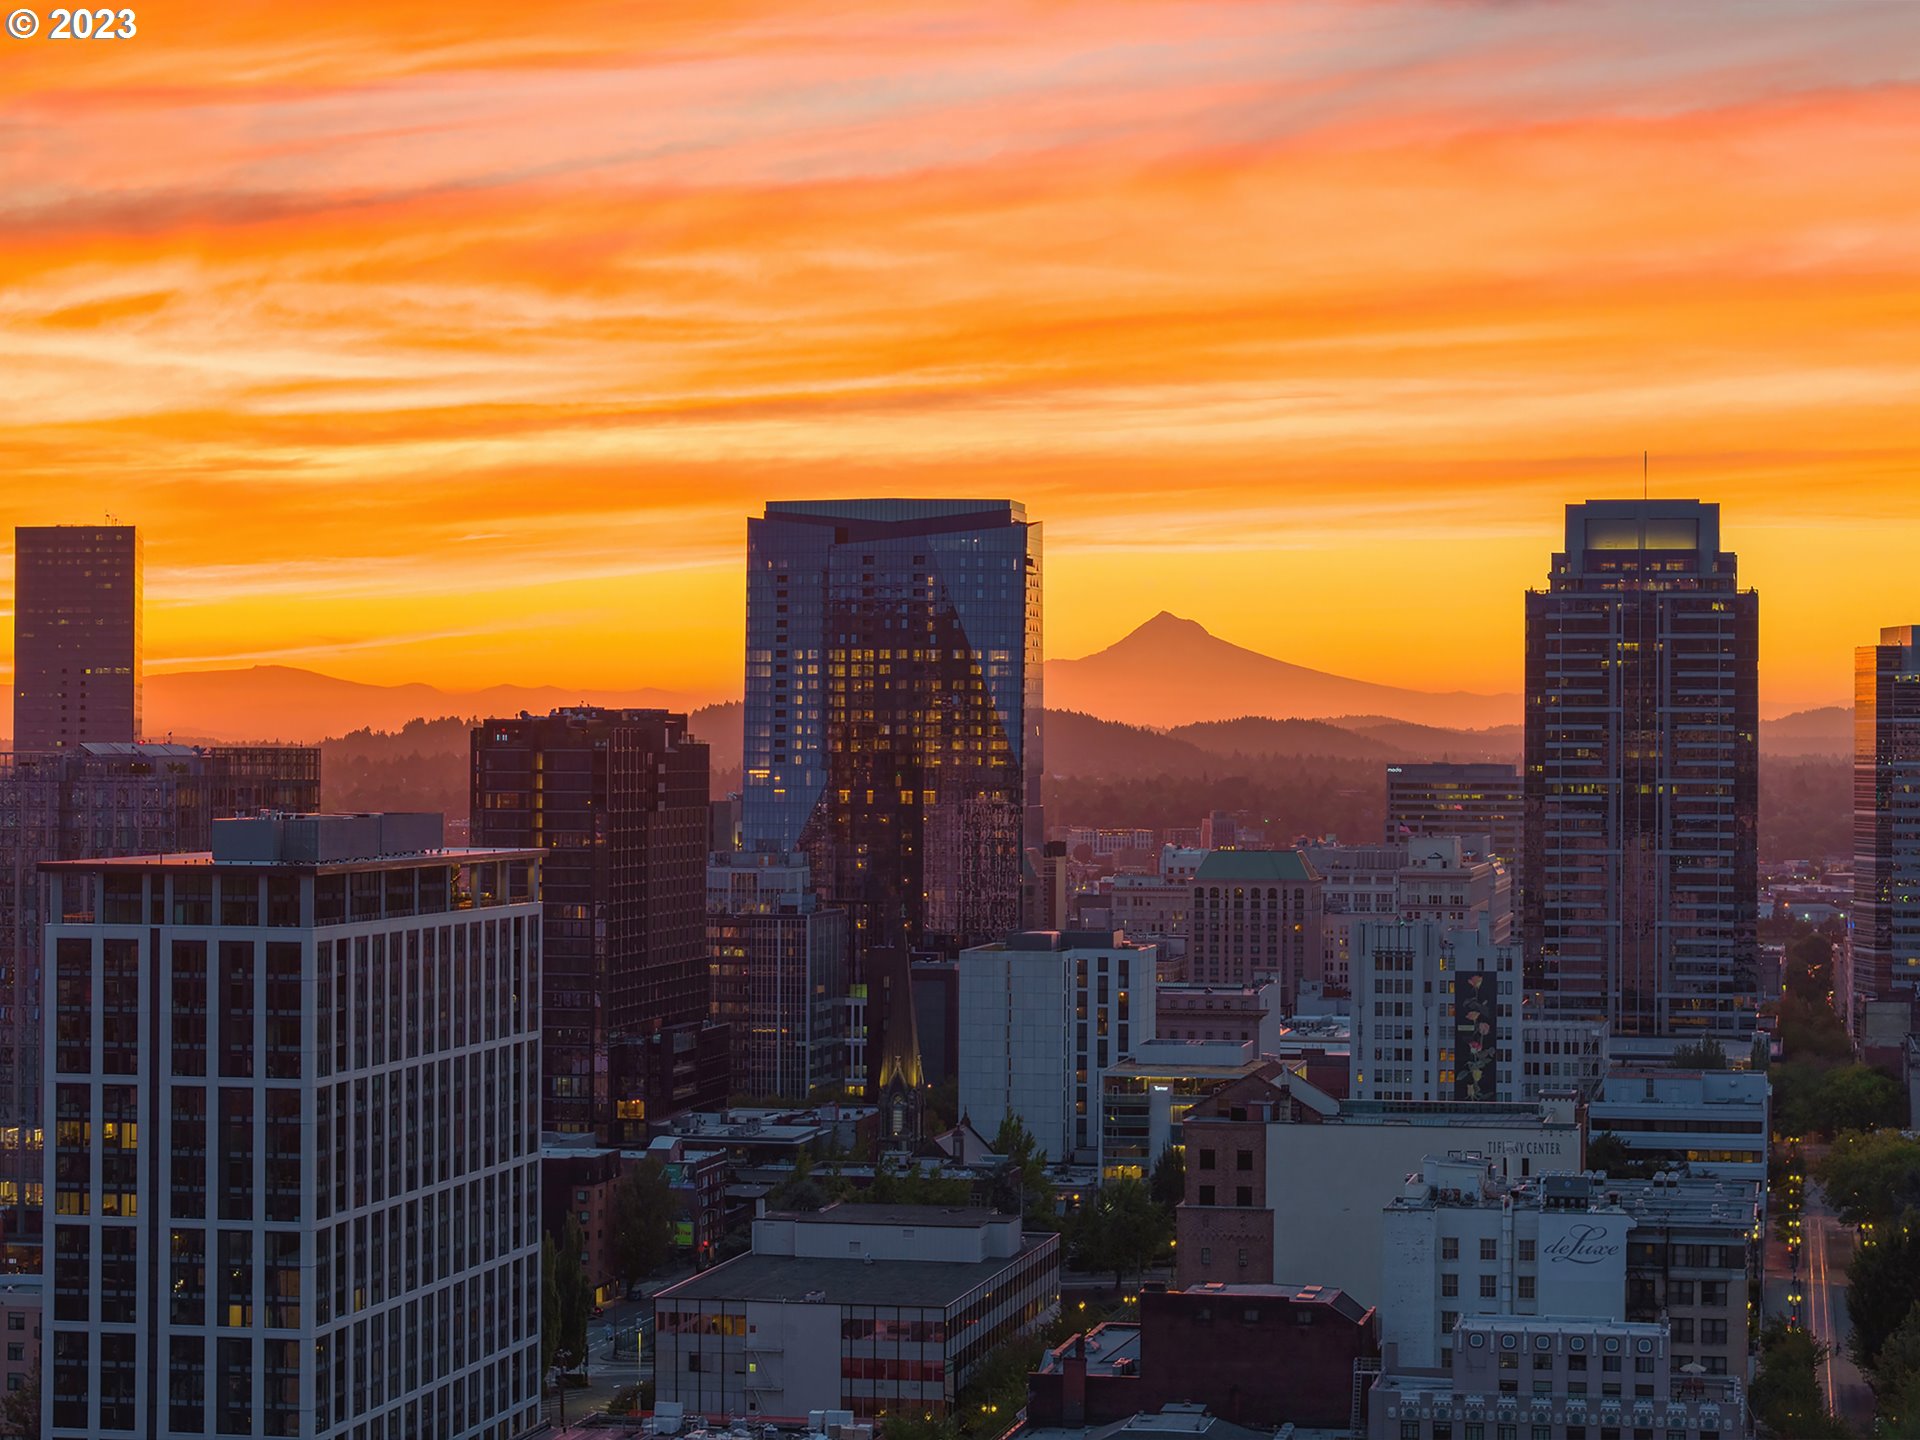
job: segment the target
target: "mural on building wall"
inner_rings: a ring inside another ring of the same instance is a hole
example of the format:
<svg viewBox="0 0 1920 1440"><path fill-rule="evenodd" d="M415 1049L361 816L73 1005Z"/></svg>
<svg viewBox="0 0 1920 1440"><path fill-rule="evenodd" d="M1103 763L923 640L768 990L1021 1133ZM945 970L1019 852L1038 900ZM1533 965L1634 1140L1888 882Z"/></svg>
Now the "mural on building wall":
<svg viewBox="0 0 1920 1440"><path fill-rule="evenodd" d="M1489 971L1458 974L1455 981L1454 1098L1467 1101L1494 1101L1497 1097L1497 988L1495 975Z"/></svg>

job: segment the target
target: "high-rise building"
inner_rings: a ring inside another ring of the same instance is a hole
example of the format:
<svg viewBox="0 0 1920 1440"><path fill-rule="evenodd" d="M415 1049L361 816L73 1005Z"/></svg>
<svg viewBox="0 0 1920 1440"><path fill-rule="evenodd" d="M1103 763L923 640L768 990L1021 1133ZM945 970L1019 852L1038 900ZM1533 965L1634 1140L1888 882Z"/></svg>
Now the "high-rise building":
<svg viewBox="0 0 1920 1440"><path fill-rule="evenodd" d="M1878 645L1859 647L1856 653L1854 720L1855 727L1853 905L1850 921L1851 1009L1856 1013L1868 1001L1915 999L1920 989L1920 625L1883 628Z"/></svg>
<svg viewBox="0 0 1920 1440"><path fill-rule="evenodd" d="M616 1120L660 1124L681 1110L725 1102L726 1080L699 1058L724 1050L723 1036L707 1036L710 986L707 941L708 746L689 736L686 717L660 710L612 710L582 706L537 717L489 720L473 729L472 838L476 845L539 850L545 857L544 997L542 1108L545 1129L613 1135Z"/></svg>
<svg viewBox="0 0 1920 1440"><path fill-rule="evenodd" d="M142 738L142 548L133 526L20 527L16 528L15 653L13 743L16 751L65 750L87 741L130 742Z"/></svg>
<svg viewBox="0 0 1920 1440"><path fill-rule="evenodd" d="M1391 844L1412 837L1435 835L1488 835L1491 856L1515 866L1520 858L1524 808L1522 779L1512 765L1436 763L1387 765L1387 796L1386 841Z"/></svg>
<svg viewBox="0 0 1920 1440"><path fill-rule="evenodd" d="M1196 869L1193 885L1189 974L1193 983L1245 985L1278 980L1284 1012L1292 1015L1303 984L1320 985L1324 980L1323 917L1323 879L1302 851L1211 851Z"/></svg>
<svg viewBox="0 0 1920 1440"><path fill-rule="evenodd" d="M43 1432L54 1438L428 1435L506 1440L536 1423L540 1377L538 1070L541 918L537 852L443 849L440 816L304 816L216 821L210 851L50 864L44 961L55 982L46 1012L48 1253Z"/></svg>
<svg viewBox="0 0 1920 1440"><path fill-rule="evenodd" d="M991 1135L1009 1114L1022 1121L1040 1149L1056 1162L1091 1163L1099 1153L1099 1102L1105 1073L1155 1033L1157 947L1131 942L1116 932L1037 931L1012 934L992 944L968 949L959 958L959 1106L983 1134Z"/></svg>
<svg viewBox="0 0 1920 1440"><path fill-rule="evenodd" d="M0 1217L7 1261L37 1266L41 1223L41 1097L42 915L38 867L42 862L206 850L214 819L266 810L310 812L319 805L320 753L316 747L230 747L82 742L65 751L0 754Z"/></svg>
<svg viewBox="0 0 1920 1440"><path fill-rule="evenodd" d="M742 844L747 851L807 851L822 899L850 909L858 959L881 945L953 952L1019 928L1024 857L1044 845L1041 803L1041 528L1016 501L891 499L768 503L764 517L749 520Z"/></svg>
<svg viewBox="0 0 1920 1440"><path fill-rule="evenodd" d="M758 1098L807 1098L814 1088L844 1079L847 975L850 939L846 912L819 904L804 857L732 852L714 855L708 869L707 937L712 969L712 1019L730 1026L733 1044L732 1090Z"/></svg>
<svg viewBox="0 0 1920 1440"><path fill-rule="evenodd" d="M1758 598L1738 587L1736 556L1722 548L1718 505L1664 499L1586 502L1567 508L1565 550L1554 556L1547 589L1526 596L1525 843L1519 889L1530 982L1553 1010L1608 1019L1617 1043L1716 1034L1738 1042L1754 1028L1757 999L1757 864Z"/></svg>

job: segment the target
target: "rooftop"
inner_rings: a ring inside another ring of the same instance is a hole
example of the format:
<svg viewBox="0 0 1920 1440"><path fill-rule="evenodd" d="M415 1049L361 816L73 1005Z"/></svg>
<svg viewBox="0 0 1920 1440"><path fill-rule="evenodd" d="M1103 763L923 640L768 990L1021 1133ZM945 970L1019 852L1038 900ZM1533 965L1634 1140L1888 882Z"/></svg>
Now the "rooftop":
<svg viewBox="0 0 1920 1440"><path fill-rule="evenodd" d="M1045 1246L1058 1244L1057 1236L1027 1236L1017 1255L972 1263L908 1260L831 1259L761 1254L743 1255L670 1286L658 1293L655 1302L716 1299L842 1305L892 1304L941 1309L999 1275Z"/></svg>
<svg viewBox="0 0 1920 1440"><path fill-rule="evenodd" d="M1289 849L1272 851L1242 850L1215 850L1209 852L1196 871L1195 878L1199 881L1301 882L1317 879L1317 875L1301 851Z"/></svg>
<svg viewBox="0 0 1920 1440"><path fill-rule="evenodd" d="M840 1202L812 1212L774 1212L781 1218L804 1224L823 1224L827 1223L935 1228L975 1228L994 1223L1014 1223L1016 1218L985 1207L948 1207Z"/></svg>
<svg viewBox="0 0 1920 1440"><path fill-rule="evenodd" d="M1269 1298L1289 1300L1295 1303L1324 1305L1350 1321L1360 1322L1370 1310L1339 1288L1310 1284L1246 1283L1207 1282L1175 1293L1185 1295L1214 1295L1226 1298Z"/></svg>

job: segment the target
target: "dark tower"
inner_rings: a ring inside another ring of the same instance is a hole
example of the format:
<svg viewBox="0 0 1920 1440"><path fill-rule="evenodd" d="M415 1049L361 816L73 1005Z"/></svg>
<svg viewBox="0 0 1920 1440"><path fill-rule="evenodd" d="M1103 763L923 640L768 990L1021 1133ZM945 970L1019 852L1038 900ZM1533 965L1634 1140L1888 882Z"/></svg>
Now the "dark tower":
<svg viewBox="0 0 1920 1440"><path fill-rule="evenodd" d="M672 1112L726 1099L724 1065L716 1083L710 1062L705 896L708 822L708 747L688 736L686 716L660 711L581 708L486 722L473 731L472 836L476 846L538 849L544 853L542 1128L612 1135L616 1119L659 1123Z"/></svg>
<svg viewBox="0 0 1920 1440"><path fill-rule="evenodd" d="M1673 1038L1714 1034L1736 1041L1753 1031L1756 1003L1758 604L1756 592L1738 589L1736 556L1720 548L1719 507L1690 500L1590 501L1567 508L1565 550L1554 556L1547 589L1526 596L1525 836L1520 890L1529 982L1553 1013L1607 1017L1617 1037Z"/></svg>
<svg viewBox="0 0 1920 1440"><path fill-rule="evenodd" d="M127 743L142 739L142 547L136 530L129 526L58 526L16 528L15 651L13 743L16 752L69 750L87 741Z"/></svg>

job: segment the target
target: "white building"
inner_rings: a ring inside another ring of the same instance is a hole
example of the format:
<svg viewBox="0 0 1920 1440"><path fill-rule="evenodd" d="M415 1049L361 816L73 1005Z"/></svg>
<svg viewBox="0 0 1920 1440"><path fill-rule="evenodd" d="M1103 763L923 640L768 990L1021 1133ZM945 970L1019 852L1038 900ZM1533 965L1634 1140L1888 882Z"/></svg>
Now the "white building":
<svg viewBox="0 0 1920 1440"><path fill-rule="evenodd" d="M1589 1134L1614 1134L1633 1155L1667 1167L1687 1166L1693 1174L1765 1182L1769 1131L1770 1085L1764 1073L1745 1071L1694 1071L1625 1067L1609 1074L1589 1108Z"/></svg>
<svg viewBox="0 0 1920 1440"><path fill-rule="evenodd" d="M1482 910L1477 929L1445 929L1436 920L1374 920L1359 925L1352 1024L1351 1095L1362 1100L1461 1101L1514 1101L1521 1098L1519 1055L1521 960L1517 945L1493 942L1490 917Z"/></svg>
<svg viewBox="0 0 1920 1440"><path fill-rule="evenodd" d="M1118 932L1023 932L962 952L959 961L959 1102L962 1113L989 1137L1007 1114L1019 1117L1049 1158L1086 1163L1098 1158L1100 1085L1107 1070L1156 1031L1157 947L1133 942Z"/></svg>
<svg viewBox="0 0 1920 1440"><path fill-rule="evenodd" d="M1428 1156L1383 1213L1378 1306L1383 1350L1391 1346L1399 1364L1419 1370L1444 1365L1456 1326L1463 1317L1522 1315L1621 1321L1626 1318L1627 1239L1633 1220L1621 1207L1595 1195L1587 1176L1549 1177L1517 1189L1506 1184L1489 1161Z"/></svg>
<svg viewBox="0 0 1920 1440"><path fill-rule="evenodd" d="M655 1297L657 1399L698 1415L800 1417L816 1410L846 1409L861 1417L945 1415L960 1390L1003 1342L1041 1329L1058 1313L1060 1252L1056 1234L1022 1235L1019 1218L980 1210L841 1204L810 1214L769 1214L754 1221L752 1251L666 1288Z"/></svg>
<svg viewBox="0 0 1920 1440"><path fill-rule="evenodd" d="M541 941L539 852L442 848L441 816L302 816L214 821L211 851L47 865L49 998L45 1016L48 1333L43 1370L43 1432L51 1437L421 1435L506 1440L536 1423L539 1391L539 1120Z"/></svg>
<svg viewBox="0 0 1920 1440"><path fill-rule="evenodd" d="M1325 994L1336 995L1357 992L1361 982L1355 968L1359 958L1359 930L1366 924L1380 920L1432 921L1443 930L1474 928L1480 915L1487 915L1493 944L1508 942L1513 932L1512 880L1506 865L1487 856L1489 838L1483 835L1407 837L1379 845L1346 846L1331 844L1308 847L1305 853L1315 869L1324 876L1323 963Z"/></svg>

